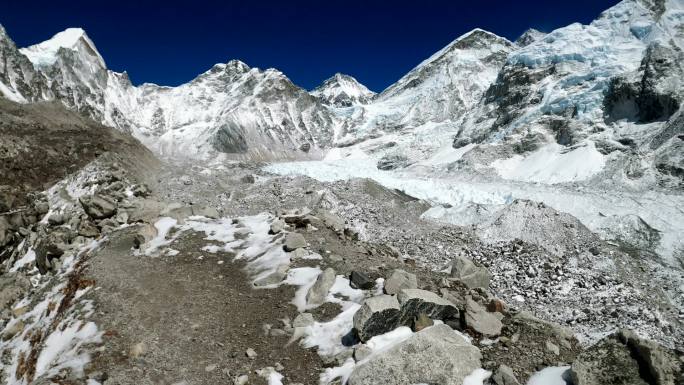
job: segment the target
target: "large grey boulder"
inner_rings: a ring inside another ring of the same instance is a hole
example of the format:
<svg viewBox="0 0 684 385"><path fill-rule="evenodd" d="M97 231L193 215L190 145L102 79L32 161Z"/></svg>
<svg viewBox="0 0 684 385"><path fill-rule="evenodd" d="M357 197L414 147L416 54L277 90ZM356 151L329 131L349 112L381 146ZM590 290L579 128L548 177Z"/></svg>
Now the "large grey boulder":
<svg viewBox="0 0 684 385"><path fill-rule="evenodd" d="M185 219L189 217L194 215L192 206L186 205L179 203L171 203L161 212L160 216L169 217L175 219L180 223L184 223Z"/></svg>
<svg viewBox="0 0 684 385"><path fill-rule="evenodd" d="M514 374L513 370L509 367L505 365L500 365L497 369L492 377L492 380L495 385L520 385Z"/></svg>
<svg viewBox="0 0 684 385"><path fill-rule="evenodd" d="M390 295L394 295L399 293L402 289L413 289L417 288L417 279L415 275L400 269L395 269L390 276L385 280L384 289L385 293Z"/></svg>
<svg viewBox="0 0 684 385"><path fill-rule="evenodd" d="M488 270L483 267L477 266L468 258L462 255L458 255L453 260L452 265L451 276L459 280L469 288L475 288L479 287L487 289L489 286L491 276Z"/></svg>
<svg viewBox="0 0 684 385"><path fill-rule="evenodd" d="M423 314L432 319L437 319L441 320L450 319L458 319L459 315L459 310L454 304L432 292L418 289L404 289L399 292L397 297L401 310L400 322L402 325L411 326L416 318Z"/></svg>
<svg viewBox="0 0 684 385"><path fill-rule="evenodd" d="M477 348L473 346L448 326L442 324L430 327L414 334L410 338L383 352L360 362L353 371L348 381L348 385L372 385L383 384L402 385L423 384L462 385L465 377L480 367L481 354Z"/></svg>
<svg viewBox="0 0 684 385"><path fill-rule="evenodd" d="M333 285L335 281L336 277L335 270L331 268L326 268L318 277L314 284L309 290L306 296L307 305L320 305L324 303L327 296L328 292Z"/></svg>
<svg viewBox="0 0 684 385"><path fill-rule="evenodd" d="M98 194L93 194L80 197L79 200L85 212L93 219L102 219L111 217L116 213L117 207L117 203L113 198Z"/></svg>
<svg viewBox="0 0 684 385"><path fill-rule="evenodd" d="M163 216L162 212L168 208L168 204L149 198L142 199L136 199L120 204L118 208L118 212L125 212L128 216L128 223L139 222L145 222L152 223L157 220L158 217Z"/></svg>
<svg viewBox="0 0 684 385"><path fill-rule="evenodd" d="M257 279L252 283L256 287L264 287L278 284L284 280L287 276L287 272L289 269L289 264L284 264L278 266L275 271L263 277Z"/></svg>
<svg viewBox="0 0 684 385"><path fill-rule="evenodd" d="M486 309L475 301L469 296L466 297L465 315L464 319L467 327L482 335L491 337L500 335L503 325L501 321L496 317L494 313L487 312Z"/></svg>
<svg viewBox="0 0 684 385"><path fill-rule="evenodd" d="M346 226L344 220L338 216L329 212L325 210L320 209L316 211L316 215L324 224L324 225L337 233L341 235L343 234Z"/></svg>
<svg viewBox="0 0 684 385"><path fill-rule="evenodd" d="M571 376L574 385L647 385L648 383L641 378L639 372L639 364L631 355L628 349L615 338L606 338L583 352L579 355L573 363L571 369Z"/></svg>
<svg viewBox="0 0 684 385"><path fill-rule="evenodd" d="M54 231L45 236L39 240L35 248L35 264L41 274L45 274L56 267L55 260L60 259L69 248L68 244L73 237L71 231L65 231L64 232Z"/></svg>
<svg viewBox="0 0 684 385"><path fill-rule="evenodd" d="M303 248L307 246L307 243L305 239L302 234L291 232L293 233L288 233L285 239L284 250L290 252L300 248Z"/></svg>
<svg viewBox="0 0 684 385"><path fill-rule="evenodd" d="M398 325L400 314L400 306L396 297L388 295L381 295L366 299L361 307L355 314L353 320L353 326L359 339L364 342L376 335L380 335L395 329Z"/></svg>
<svg viewBox="0 0 684 385"><path fill-rule="evenodd" d="M351 287L356 289L369 290L375 288L375 281L370 278L369 276L362 272L358 271L351 271L349 278Z"/></svg>
<svg viewBox="0 0 684 385"><path fill-rule="evenodd" d="M629 330L621 330L618 335L621 342L626 345L630 352L636 353L637 359L646 364L650 376L655 380L658 385L673 384L684 384L684 363L681 356L678 358L676 354L671 350L654 342L639 337L633 332Z"/></svg>
<svg viewBox="0 0 684 385"><path fill-rule="evenodd" d="M682 361L675 352L655 343L641 338L631 331L623 330L603 339L593 346L581 353L573 363L571 369L571 377L575 385L646 385L672 385L684 383L684 377Z"/></svg>

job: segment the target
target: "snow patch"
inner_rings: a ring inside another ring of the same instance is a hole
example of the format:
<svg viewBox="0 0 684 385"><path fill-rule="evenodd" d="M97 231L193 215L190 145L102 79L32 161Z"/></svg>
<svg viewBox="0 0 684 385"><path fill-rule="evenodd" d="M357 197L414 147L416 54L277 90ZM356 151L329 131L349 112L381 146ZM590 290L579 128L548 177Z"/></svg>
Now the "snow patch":
<svg viewBox="0 0 684 385"><path fill-rule="evenodd" d="M588 142L586 145L571 149L555 144L547 145L527 156L516 155L510 158L496 160L490 164L502 178L513 180L551 184L580 181L585 180L602 171L605 166L605 156L598 152L592 142Z"/></svg>
<svg viewBox="0 0 684 385"><path fill-rule="evenodd" d="M532 375L532 377L528 380L527 385L564 385L568 384L565 379L566 373L570 368L570 366L562 366L558 367L548 367Z"/></svg>
<svg viewBox="0 0 684 385"><path fill-rule="evenodd" d="M491 375L491 372L481 368L475 370L470 374L463 379L463 385L484 385L484 381L488 379Z"/></svg>

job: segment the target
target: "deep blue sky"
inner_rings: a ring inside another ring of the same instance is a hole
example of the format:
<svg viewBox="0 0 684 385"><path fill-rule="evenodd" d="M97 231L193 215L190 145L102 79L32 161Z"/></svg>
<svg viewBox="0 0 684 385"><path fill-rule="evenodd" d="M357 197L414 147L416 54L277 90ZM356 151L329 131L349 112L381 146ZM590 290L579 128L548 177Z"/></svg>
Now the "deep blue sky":
<svg viewBox="0 0 684 385"><path fill-rule="evenodd" d="M134 83L151 82L164 85L177 85L188 81L214 64L235 58L260 68L274 67L282 71L299 86L311 89L336 72L349 73L374 91L380 91L398 79L416 65L460 35L478 26L513 40L530 26L547 32L574 22L588 23L604 10L615 4L618 0L494 1L367 0L331 1L211 1L199 0L187 1L181 6L173 6L171 1L155 3L140 0L135 2L63 1L5 1L0 12L0 21L19 47L43 41L67 27L81 27L85 29L112 70L127 72Z"/></svg>

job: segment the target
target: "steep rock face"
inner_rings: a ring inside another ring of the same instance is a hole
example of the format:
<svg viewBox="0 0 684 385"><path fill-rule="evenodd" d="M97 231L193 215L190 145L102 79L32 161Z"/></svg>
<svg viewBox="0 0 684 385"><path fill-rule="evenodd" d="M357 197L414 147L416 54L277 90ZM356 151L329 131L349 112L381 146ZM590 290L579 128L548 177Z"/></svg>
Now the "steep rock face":
<svg viewBox="0 0 684 385"><path fill-rule="evenodd" d="M655 42L648 47L641 62L639 69L634 73L612 79L604 100L604 106L606 113L606 118L613 121L625 119L642 123L649 123L655 121L667 121L680 107L682 100L683 89L682 78L684 74L684 53L680 50Z"/></svg>
<svg viewBox="0 0 684 385"><path fill-rule="evenodd" d="M356 79L348 75L337 73L332 77L323 82L323 84L312 91L311 94L320 99L324 104L339 107L348 107L361 104L366 104L372 101L376 94L357 81Z"/></svg>
<svg viewBox="0 0 684 385"><path fill-rule="evenodd" d="M31 62L24 55L20 53L17 47L7 34L4 28L0 25L0 94L4 95L7 99L17 102L29 102L43 99L49 95L46 79L38 72L34 68Z"/></svg>

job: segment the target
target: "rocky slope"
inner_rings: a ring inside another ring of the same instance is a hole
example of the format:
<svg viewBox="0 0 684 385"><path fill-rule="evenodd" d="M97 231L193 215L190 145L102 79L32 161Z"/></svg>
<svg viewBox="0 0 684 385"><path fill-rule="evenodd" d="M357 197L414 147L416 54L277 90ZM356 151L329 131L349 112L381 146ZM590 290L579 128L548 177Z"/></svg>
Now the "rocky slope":
<svg viewBox="0 0 684 385"><path fill-rule="evenodd" d="M152 153L133 138L117 130L107 127L66 109L59 103L18 104L0 98L0 134L3 139L0 145L0 175L2 195L0 199L0 212L11 211L22 208L27 202L27 194L43 190L102 155L109 153L120 157L125 163L131 163L143 157L154 159Z"/></svg>

